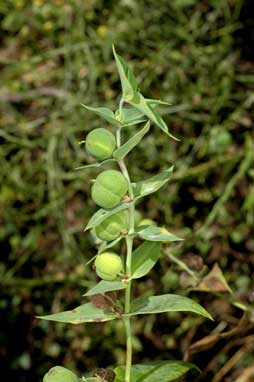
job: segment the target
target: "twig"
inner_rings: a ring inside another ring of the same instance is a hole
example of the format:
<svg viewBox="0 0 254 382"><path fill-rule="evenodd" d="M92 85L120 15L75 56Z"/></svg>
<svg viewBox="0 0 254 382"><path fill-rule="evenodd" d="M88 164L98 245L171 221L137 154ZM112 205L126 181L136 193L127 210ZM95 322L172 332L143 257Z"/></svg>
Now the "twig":
<svg viewBox="0 0 254 382"><path fill-rule="evenodd" d="M172 261L178 265L179 267L185 271L192 277L197 281L199 281L199 279L193 271L182 261L176 257L171 253L167 253L167 255L170 259Z"/></svg>
<svg viewBox="0 0 254 382"><path fill-rule="evenodd" d="M236 364L245 354L245 353L249 351L251 347L253 347L254 340L254 336L249 336L244 346L241 347L229 360L219 371L214 377L212 380L212 382L219 382L223 380L222 378L233 368Z"/></svg>

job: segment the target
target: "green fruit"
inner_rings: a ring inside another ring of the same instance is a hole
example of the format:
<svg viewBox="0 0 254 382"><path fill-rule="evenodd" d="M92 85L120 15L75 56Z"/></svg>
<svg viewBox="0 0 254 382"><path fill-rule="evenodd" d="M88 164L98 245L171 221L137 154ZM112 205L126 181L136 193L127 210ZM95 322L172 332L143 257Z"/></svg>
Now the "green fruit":
<svg viewBox="0 0 254 382"><path fill-rule="evenodd" d="M127 181L120 171L113 170L107 170L98 175L95 182L92 187L91 191L92 197L95 203L101 207L105 209L111 209L117 206L121 201L123 197L126 193L128 188L128 184Z"/></svg>
<svg viewBox="0 0 254 382"><path fill-rule="evenodd" d="M128 216L128 212L126 211L119 211L119 212L110 216L106 219L99 225L95 228L95 232L98 238L99 238L104 241L110 241L115 239L119 237L123 231L127 231L128 229L129 221Z"/></svg>
<svg viewBox="0 0 254 382"><path fill-rule="evenodd" d="M43 382L76 382L78 381L78 377L71 371L63 367L59 366L54 366L56 367L52 367L45 375L43 379Z"/></svg>
<svg viewBox="0 0 254 382"><path fill-rule="evenodd" d="M116 147L116 140L114 135L109 131L103 128L99 128L92 131L87 135L86 140L86 148L87 152L99 160L109 159L112 155L112 154Z"/></svg>
<svg viewBox="0 0 254 382"><path fill-rule="evenodd" d="M143 221L142 219L138 225L139 227L142 226L152 226L157 224L152 220L150 219L143 219Z"/></svg>
<svg viewBox="0 0 254 382"><path fill-rule="evenodd" d="M97 255L96 259L94 265L95 263L96 272L99 277L104 280L110 281L114 280L122 269L122 262L120 256L113 252L104 252L104 253Z"/></svg>

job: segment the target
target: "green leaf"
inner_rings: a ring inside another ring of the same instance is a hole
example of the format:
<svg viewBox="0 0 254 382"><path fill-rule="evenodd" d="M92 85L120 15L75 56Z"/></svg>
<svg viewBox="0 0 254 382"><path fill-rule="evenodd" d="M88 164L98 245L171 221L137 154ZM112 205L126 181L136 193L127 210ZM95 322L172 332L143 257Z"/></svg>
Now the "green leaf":
<svg viewBox="0 0 254 382"><path fill-rule="evenodd" d="M113 52L114 56L117 66L121 82L122 87L122 91L124 98L128 99L129 97L133 97L133 96L137 89L138 88L136 79L132 71L129 67L128 65L122 57L116 53L114 46L113 47Z"/></svg>
<svg viewBox="0 0 254 382"><path fill-rule="evenodd" d="M193 369L200 371L196 366L190 363L179 361L159 361L154 363L146 364L140 364L132 365L131 372L131 382L156 382L154 381L163 382L169 382L174 380L182 376L190 370ZM124 382L125 366L120 366L115 369L116 377L114 382Z"/></svg>
<svg viewBox="0 0 254 382"><path fill-rule="evenodd" d="M94 377L81 377L83 378L79 381L82 382L80 381L85 382L102 382L100 378Z"/></svg>
<svg viewBox="0 0 254 382"><path fill-rule="evenodd" d="M126 288L126 284L120 281L109 281L101 280L97 285L92 288L82 296L92 296L97 294L101 294L112 291L121 290Z"/></svg>
<svg viewBox="0 0 254 382"><path fill-rule="evenodd" d="M153 267L155 265L161 254L160 250L161 244L157 242L145 242L142 244L133 252L132 257L132 279L136 279L142 277L148 273Z"/></svg>
<svg viewBox="0 0 254 382"><path fill-rule="evenodd" d="M120 160L124 159L127 154L141 141L145 134L149 131L150 127L150 121L148 121L142 129L133 136L125 143L117 149L114 151L113 156L115 159Z"/></svg>
<svg viewBox="0 0 254 382"><path fill-rule="evenodd" d="M146 98L146 102L151 106L163 105L166 106L164 105L168 106L173 104L171 104L161 100L154 99L150 99Z"/></svg>
<svg viewBox="0 0 254 382"><path fill-rule="evenodd" d="M170 133L169 134L168 128L165 122L157 111L155 111L149 103L149 99L148 101L144 98L142 94L138 92L136 92L133 97L134 98L128 99L127 98L127 102L131 104L132 106L137 108L139 110L158 126L162 131L175 140L179 140L175 137Z"/></svg>
<svg viewBox="0 0 254 382"><path fill-rule="evenodd" d="M117 316L111 312L96 308L92 303L86 303L72 310L62 312L54 314L42 316L38 316L37 318L50 321L62 322L67 323L78 324L88 322L103 322L115 319Z"/></svg>
<svg viewBox="0 0 254 382"><path fill-rule="evenodd" d="M142 112L135 108L127 108L123 107L121 113L120 113L118 109L115 113L116 120L117 118L121 124L122 127L133 125L143 122L145 122L147 119Z"/></svg>
<svg viewBox="0 0 254 382"><path fill-rule="evenodd" d="M168 312L185 311L189 311L203 316L212 319L210 315L203 307L193 300L187 297L178 295L170 294L165 294L165 295L141 297L134 300L131 305L131 312L124 315L129 316L142 314L163 313Z"/></svg>
<svg viewBox="0 0 254 382"><path fill-rule="evenodd" d="M144 228L141 226L137 233L142 239L150 241L169 242L182 241L183 239L171 233L165 228L154 226L147 226Z"/></svg>
<svg viewBox="0 0 254 382"><path fill-rule="evenodd" d="M93 112L101 117L111 124L117 127L120 127L120 125L119 121L115 116L114 112L111 109L103 107L99 107L97 108L88 106L84 104L81 104L82 106L88 110Z"/></svg>
<svg viewBox="0 0 254 382"><path fill-rule="evenodd" d="M98 254L104 252L105 250L114 246L122 239L122 236L118 237L118 238L114 240L109 242L105 242L105 241L100 245L98 250Z"/></svg>
<svg viewBox="0 0 254 382"><path fill-rule="evenodd" d="M134 192L134 196L136 200L142 197L150 194L155 192L168 182L172 174L174 167L175 166L171 166L171 167L152 177L146 180L134 183L132 183L133 190Z"/></svg>
<svg viewBox="0 0 254 382"><path fill-rule="evenodd" d="M91 217L85 229L85 231L89 229L94 228L104 221L105 219L119 211L126 209L130 207L130 202L126 203L123 203L114 208L110 210L100 209Z"/></svg>
<svg viewBox="0 0 254 382"><path fill-rule="evenodd" d="M101 162L97 162L92 164L76 167L75 170L78 170L90 168L98 168L106 164L116 162L116 160L114 159L107 159Z"/></svg>

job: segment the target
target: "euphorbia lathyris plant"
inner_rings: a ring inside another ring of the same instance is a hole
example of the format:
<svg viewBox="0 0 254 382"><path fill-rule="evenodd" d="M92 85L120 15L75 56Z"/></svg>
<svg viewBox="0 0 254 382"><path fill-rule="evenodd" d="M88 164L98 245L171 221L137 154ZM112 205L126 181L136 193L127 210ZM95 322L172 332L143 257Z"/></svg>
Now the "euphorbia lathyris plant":
<svg viewBox="0 0 254 382"><path fill-rule="evenodd" d="M179 361L161 361L155 363L132 365L132 336L131 319L134 315L151 314L167 312L188 311L210 318L208 312L192 299L179 295L168 294L153 296L142 296L132 300L131 290L133 281L146 275L154 266L161 255L161 247L163 243L180 241L182 239L171 233L166 228L158 227L148 219L142 220L135 206L139 199L155 192L169 180L173 170L171 167L152 177L143 181L133 182L126 167L124 160L130 151L135 148L144 136L148 133L151 122L160 128L168 137L175 138L169 131L165 122L157 111L155 106L166 104L159 100L147 99L140 93L133 73L125 61L113 50L117 67L121 80L122 94L118 109L114 112L108 108L95 108L82 105L87 109L97 114L115 128L115 134L105 128L98 128L90 132L86 138L86 149L88 154L93 156L96 162L85 167L101 167L105 164L112 164L114 169L102 171L97 177L91 188L92 198L100 208L91 218L87 225L86 230L92 230L101 242L94 263L93 268L101 280L84 295L91 300L73 310L40 317L41 319L76 324L80 324L88 322L103 322L116 319L123 321L126 333L126 361L125 366L117 366L113 370L99 369L90 376L83 376L80 380L88 382L110 381L121 382L149 382L153 381L168 382L178 378L195 366L191 364ZM56 366L45 375L44 382L75 382L80 379L69 370ZM121 132L126 126L137 125L145 122L143 127L138 129L124 144L121 139ZM120 241L125 241L126 252L124 256L115 253L114 248ZM133 244L135 239L140 243L133 251ZM125 298L121 301L122 292Z"/></svg>

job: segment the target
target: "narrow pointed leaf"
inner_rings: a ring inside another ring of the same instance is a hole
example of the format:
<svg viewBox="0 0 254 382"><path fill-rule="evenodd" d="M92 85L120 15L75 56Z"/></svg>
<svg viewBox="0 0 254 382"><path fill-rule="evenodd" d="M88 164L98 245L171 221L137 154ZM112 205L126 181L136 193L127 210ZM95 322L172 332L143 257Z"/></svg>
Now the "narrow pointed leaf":
<svg viewBox="0 0 254 382"><path fill-rule="evenodd" d="M182 241L183 239L171 233L165 228L154 226L147 226L144 228L140 227L140 230L137 232L140 237L145 240L151 241L168 242Z"/></svg>
<svg viewBox="0 0 254 382"><path fill-rule="evenodd" d="M166 294L164 295L144 297L141 297L134 300L131 305L131 312L125 315L129 316L143 314L163 313L167 312L186 311L192 312L208 318L212 319L209 313L199 304L193 300L187 297L178 295L170 294Z"/></svg>
<svg viewBox="0 0 254 382"><path fill-rule="evenodd" d="M156 112L143 96L140 92L136 92L133 98L126 100L134 107L135 107L142 112L152 121L165 133L173 139L176 140L179 140L175 137L170 133L169 134L168 128L165 122L157 111Z"/></svg>
<svg viewBox="0 0 254 382"><path fill-rule="evenodd" d="M131 382L156 382L154 381L163 382L170 382L182 376L190 370L193 369L199 372L199 369L193 364L181 361L159 361L154 363L146 364L140 364L132 365L131 372ZM124 366L120 366L115 369L116 377L114 382L124 382L125 368Z"/></svg>
<svg viewBox="0 0 254 382"><path fill-rule="evenodd" d="M120 115L119 111L118 109L115 113L116 118L118 119L121 124L122 127L126 126L133 125L143 122L145 122L147 119L141 111L135 108L127 108L123 107Z"/></svg>
<svg viewBox="0 0 254 382"><path fill-rule="evenodd" d="M81 105L91 112L93 112L99 116L104 119L111 124L117 127L121 126L120 125L120 124L112 110L108 108L103 107L99 107L97 108L88 106L84 104Z"/></svg>
<svg viewBox="0 0 254 382"><path fill-rule="evenodd" d="M96 308L92 303L86 303L72 310L62 312L54 314L36 317L44 320L60 322L68 323L77 324L88 322L103 322L115 319L117 316L109 311L110 312L100 309Z"/></svg>
<svg viewBox="0 0 254 382"><path fill-rule="evenodd" d="M142 244L133 252L132 257L132 279L136 279L145 276L153 267L155 265L161 254L160 250L161 244L158 242L145 242Z"/></svg>
<svg viewBox="0 0 254 382"><path fill-rule="evenodd" d="M89 229L94 228L104 221L105 219L119 211L129 208L130 204L131 203L123 203L118 206L110 210L100 209L91 217L85 229L85 231Z"/></svg>
<svg viewBox="0 0 254 382"><path fill-rule="evenodd" d="M113 155L115 159L120 160L124 159L127 154L141 141L145 134L149 131L150 127L150 122L148 121L142 129L133 136L125 143L117 149L114 151Z"/></svg>
<svg viewBox="0 0 254 382"><path fill-rule="evenodd" d="M110 242L102 242L102 243L99 248L98 250L98 254L104 252L105 250L114 246L122 239L122 236L121 236L116 239Z"/></svg>
<svg viewBox="0 0 254 382"><path fill-rule="evenodd" d="M154 99L150 99L146 98L147 103L151 106L155 106L160 105L168 106L172 104L169 103L161 100Z"/></svg>
<svg viewBox="0 0 254 382"><path fill-rule="evenodd" d="M140 198L155 192L167 183L171 176L173 171L174 166L171 166L170 168L163 171L157 175L154 176L146 180L134 183L132 183L133 190L134 192L134 196L136 200Z"/></svg>
<svg viewBox="0 0 254 382"><path fill-rule="evenodd" d="M75 170L78 170L90 168L98 168L106 164L116 162L116 160L114 159L108 159L101 162L98 162L87 165L76 167Z"/></svg>
<svg viewBox="0 0 254 382"><path fill-rule="evenodd" d="M122 57L116 53L116 52L113 46L113 51L120 78L122 87L123 96L126 98L132 97L137 89L137 82L134 75L132 71L128 65Z"/></svg>
<svg viewBox="0 0 254 382"><path fill-rule="evenodd" d="M120 281L109 281L101 280L97 285L92 288L82 296L92 296L97 294L101 294L112 291L121 290L126 288L126 284Z"/></svg>

